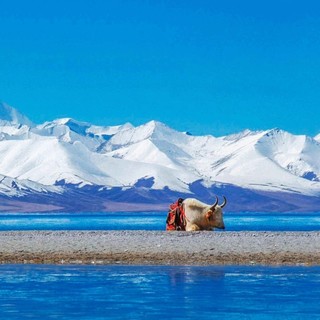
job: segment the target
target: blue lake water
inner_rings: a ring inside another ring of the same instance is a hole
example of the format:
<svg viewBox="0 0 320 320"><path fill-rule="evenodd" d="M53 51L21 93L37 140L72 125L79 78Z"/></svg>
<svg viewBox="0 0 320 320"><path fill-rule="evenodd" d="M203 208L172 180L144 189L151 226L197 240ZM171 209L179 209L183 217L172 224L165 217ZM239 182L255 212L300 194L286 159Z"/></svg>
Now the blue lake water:
<svg viewBox="0 0 320 320"><path fill-rule="evenodd" d="M66 266L44 265L1 265L0 270L0 319L168 319L320 319L320 267L274 267L244 266L211 266L207 267L185 266L176 267L164 266Z"/></svg>
<svg viewBox="0 0 320 320"><path fill-rule="evenodd" d="M91 213L73 214L69 213L49 214L0 214L0 231L13 230L165 230L166 212L142 212L138 213L128 212L122 213ZM227 231L316 231L320 231L320 213L293 214L267 213L260 213L227 213L224 218Z"/></svg>
<svg viewBox="0 0 320 320"><path fill-rule="evenodd" d="M0 319L167 319L320 319L320 266L311 267L213 266L123 266L21 265L0 265ZM166 212L159 213L145 212L139 213L125 212L127 213L53 214L0 214L0 231L11 230L165 230ZM320 230L320 213L294 214L228 213L225 217L226 231L316 231Z"/></svg>

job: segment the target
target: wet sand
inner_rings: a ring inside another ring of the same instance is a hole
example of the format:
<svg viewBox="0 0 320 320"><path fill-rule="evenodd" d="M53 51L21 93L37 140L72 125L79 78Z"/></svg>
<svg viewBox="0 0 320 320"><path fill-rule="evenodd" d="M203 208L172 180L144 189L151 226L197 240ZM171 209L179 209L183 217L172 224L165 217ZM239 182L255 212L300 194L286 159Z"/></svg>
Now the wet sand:
<svg viewBox="0 0 320 320"><path fill-rule="evenodd" d="M220 264L231 265L257 264L268 265L320 265L320 232L202 232L129 231L12 231L8 232L0 232L0 263L27 263L82 264L126 264L167 265L213 265Z"/></svg>

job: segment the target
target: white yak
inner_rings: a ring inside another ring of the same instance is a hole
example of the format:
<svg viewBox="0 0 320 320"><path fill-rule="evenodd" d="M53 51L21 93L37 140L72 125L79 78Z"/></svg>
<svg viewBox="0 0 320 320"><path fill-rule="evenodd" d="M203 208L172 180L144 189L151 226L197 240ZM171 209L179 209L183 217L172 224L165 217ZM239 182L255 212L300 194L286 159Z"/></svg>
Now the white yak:
<svg viewBox="0 0 320 320"><path fill-rule="evenodd" d="M211 230L215 229L213 228L225 229L225 225L224 225L222 208L226 205L227 201L223 195L224 201L221 205L218 205L218 197L216 197L216 201L213 205L209 205L202 202L196 199L192 198L187 198L182 202L182 206L185 214L186 226L186 231Z"/></svg>

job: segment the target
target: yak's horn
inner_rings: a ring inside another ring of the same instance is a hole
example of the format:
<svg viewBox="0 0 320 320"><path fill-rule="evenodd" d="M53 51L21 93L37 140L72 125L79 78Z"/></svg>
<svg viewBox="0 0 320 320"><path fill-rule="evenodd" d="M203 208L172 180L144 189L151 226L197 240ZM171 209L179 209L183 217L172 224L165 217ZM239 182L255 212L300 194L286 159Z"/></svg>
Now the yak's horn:
<svg viewBox="0 0 320 320"><path fill-rule="evenodd" d="M227 200L225 196L223 196L224 200L224 202L219 206L222 208L227 204Z"/></svg>
<svg viewBox="0 0 320 320"><path fill-rule="evenodd" d="M213 209L217 206L218 202L219 201L217 196L214 197L216 197L216 201L215 202L211 207L211 209Z"/></svg>

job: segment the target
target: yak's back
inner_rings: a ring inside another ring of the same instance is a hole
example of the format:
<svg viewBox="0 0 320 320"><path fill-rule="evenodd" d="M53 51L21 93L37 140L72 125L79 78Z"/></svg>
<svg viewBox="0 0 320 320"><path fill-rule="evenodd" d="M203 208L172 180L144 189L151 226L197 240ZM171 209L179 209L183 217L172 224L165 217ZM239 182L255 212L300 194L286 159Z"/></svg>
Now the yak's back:
<svg viewBox="0 0 320 320"><path fill-rule="evenodd" d="M186 208L202 210L206 208L208 208L209 205L202 202L194 198L186 198L183 202L184 207Z"/></svg>

